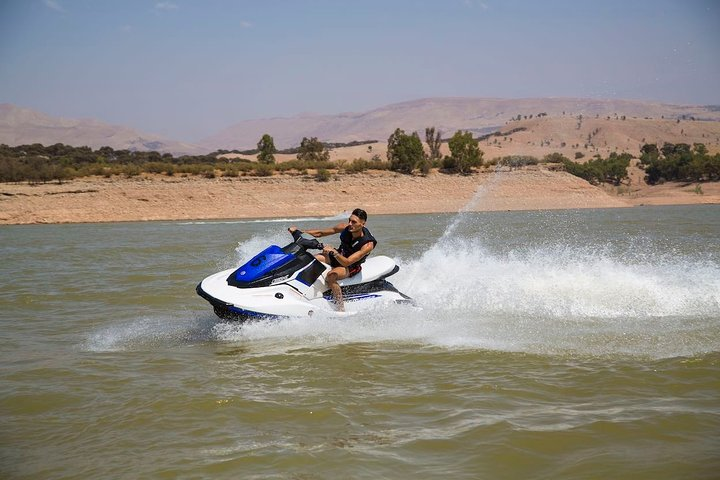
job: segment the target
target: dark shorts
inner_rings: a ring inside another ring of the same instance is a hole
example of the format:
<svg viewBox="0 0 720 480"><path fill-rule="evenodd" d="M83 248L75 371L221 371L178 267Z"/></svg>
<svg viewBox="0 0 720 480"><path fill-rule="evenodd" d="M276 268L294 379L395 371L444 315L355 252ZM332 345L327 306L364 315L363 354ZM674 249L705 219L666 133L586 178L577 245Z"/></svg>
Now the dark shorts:
<svg viewBox="0 0 720 480"><path fill-rule="evenodd" d="M362 269L362 266L358 264L348 267L348 278L352 277L359 273ZM330 264L333 268L342 266L337 261L334 257L330 257Z"/></svg>
<svg viewBox="0 0 720 480"><path fill-rule="evenodd" d="M360 265L355 265L348 268L348 278L352 277L359 273L362 269L362 266Z"/></svg>

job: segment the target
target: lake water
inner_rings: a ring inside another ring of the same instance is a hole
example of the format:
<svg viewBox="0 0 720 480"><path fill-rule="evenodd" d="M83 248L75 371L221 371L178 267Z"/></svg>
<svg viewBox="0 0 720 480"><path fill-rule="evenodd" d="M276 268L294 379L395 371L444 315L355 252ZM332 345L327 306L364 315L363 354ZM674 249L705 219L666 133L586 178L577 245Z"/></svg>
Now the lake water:
<svg viewBox="0 0 720 480"><path fill-rule="evenodd" d="M597 210L370 216L368 226L380 241L376 252L396 258L402 270L389 280L423 307L387 306L344 319L316 317L239 325L220 322L194 288L203 277L247 259L269 243L288 243L287 226L330 226L336 219L0 226L0 479L88 478L399 479L409 478L514 479L718 479L720 472L720 206L692 206Z"/></svg>

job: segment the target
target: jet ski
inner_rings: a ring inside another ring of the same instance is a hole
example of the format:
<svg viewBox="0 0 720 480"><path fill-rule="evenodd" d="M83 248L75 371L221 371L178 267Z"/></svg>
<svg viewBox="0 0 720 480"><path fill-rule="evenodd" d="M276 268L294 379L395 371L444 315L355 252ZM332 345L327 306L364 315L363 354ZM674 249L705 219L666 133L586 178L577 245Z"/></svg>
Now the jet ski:
<svg viewBox="0 0 720 480"><path fill-rule="evenodd" d="M242 322L255 319L311 316L318 313L334 316L351 315L378 302L415 304L411 298L397 290L386 278L398 272L400 267L390 258L382 255L369 257L362 265L362 270L354 276L338 281L341 288L346 312L337 312L330 289L325 282L325 278L331 267L315 258L308 250L322 250L323 244L315 239L304 238L299 230L292 233L294 241L283 247L273 244L257 254L241 266L216 273L205 278L196 287L196 292L213 306L215 314L222 319Z"/></svg>

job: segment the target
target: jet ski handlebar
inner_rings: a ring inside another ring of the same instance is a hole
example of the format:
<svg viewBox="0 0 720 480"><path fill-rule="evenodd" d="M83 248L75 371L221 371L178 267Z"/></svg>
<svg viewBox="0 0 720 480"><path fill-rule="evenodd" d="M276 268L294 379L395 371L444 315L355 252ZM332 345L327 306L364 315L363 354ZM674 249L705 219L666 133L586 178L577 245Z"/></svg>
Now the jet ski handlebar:
<svg viewBox="0 0 720 480"><path fill-rule="evenodd" d="M325 247L322 243L315 239L307 239L302 236L302 232L297 229L291 232L291 234L296 244L297 244L306 249L314 249L321 250Z"/></svg>

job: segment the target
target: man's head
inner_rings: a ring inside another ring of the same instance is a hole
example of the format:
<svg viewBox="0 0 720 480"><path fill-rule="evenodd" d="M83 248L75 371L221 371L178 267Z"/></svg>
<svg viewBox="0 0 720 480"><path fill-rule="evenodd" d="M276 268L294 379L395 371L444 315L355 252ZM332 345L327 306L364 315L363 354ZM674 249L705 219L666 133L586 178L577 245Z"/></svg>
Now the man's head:
<svg viewBox="0 0 720 480"><path fill-rule="evenodd" d="M355 232L360 231L365 224L367 219L367 213L363 210L357 207L351 214L349 219L349 223L350 231Z"/></svg>
<svg viewBox="0 0 720 480"><path fill-rule="evenodd" d="M363 209L357 208L353 210L352 215L356 215L359 219L363 221L363 223L367 221L367 214Z"/></svg>

